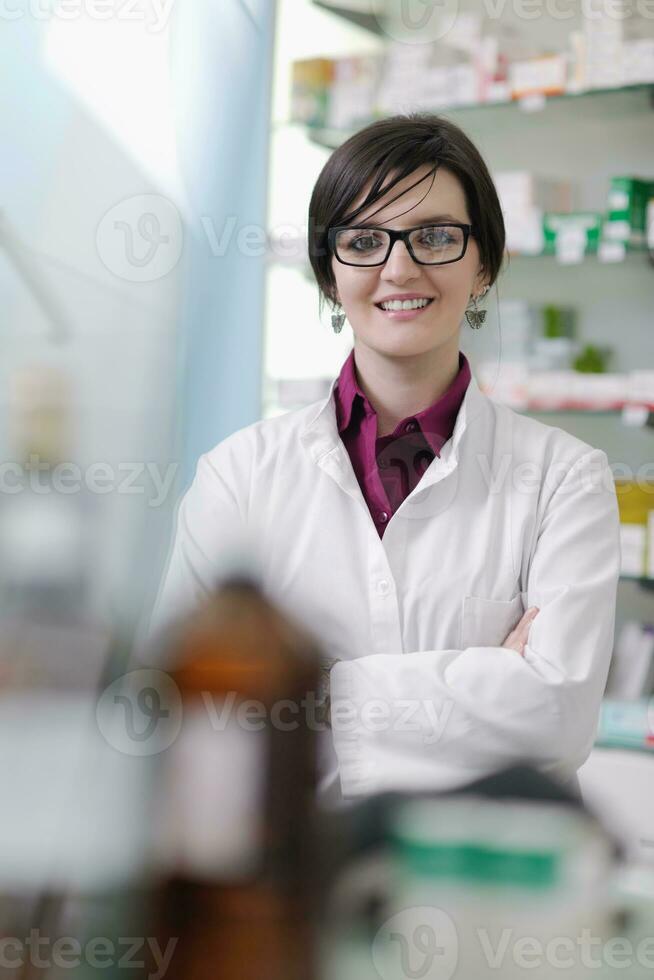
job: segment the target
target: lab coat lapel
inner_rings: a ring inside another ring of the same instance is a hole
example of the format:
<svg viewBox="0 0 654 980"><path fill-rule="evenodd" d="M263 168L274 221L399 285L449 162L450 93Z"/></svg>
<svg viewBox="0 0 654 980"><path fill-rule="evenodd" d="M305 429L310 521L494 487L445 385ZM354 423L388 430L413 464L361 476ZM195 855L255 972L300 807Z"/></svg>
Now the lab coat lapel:
<svg viewBox="0 0 654 980"><path fill-rule="evenodd" d="M365 505L365 501L346 449L339 435L337 424L334 391L338 379L336 377L332 382L328 396L319 404L317 412L311 416L309 421L299 435L300 441L315 463L323 469L345 492Z"/></svg>
<svg viewBox="0 0 654 980"><path fill-rule="evenodd" d="M315 413L311 415L299 437L305 449L311 457L345 492L365 503L348 454L338 432L336 417L334 390L338 379L333 379L328 396L319 404ZM411 495L424 491L451 473L458 464L461 442L465 433L467 442L474 442L472 435L478 427L479 415L490 410L487 397L480 390L474 376L470 381L456 419L452 436L444 445L440 455L434 458Z"/></svg>
<svg viewBox="0 0 654 980"><path fill-rule="evenodd" d="M387 535L402 533L402 520L409 520L433 518L452 508L465 507L465 501L474 490L474 482L483 477L484 470L477 465L481 456L492 456L494 435L493 408L488 398L479 389L475 380L471 379L456 419L452 437L443 445L440 456L435 457L414 489L402 503L394 516L401 520L389 525ZM453 510L453 520L462 520Z"/></svg>
<svg viewBox="0 0 654 980"><path fill-rule="evenodd" d="M484 435L480 430L486 427L480 425L484 415L490 408L487 397L480 390L474 377L471 378L456 418L452 436L442 447L440 455L434 458L416 487L414 493L422 492L442 480L457 468L464 438L466 451L474 451L480 440L484 441Z"/></svg>

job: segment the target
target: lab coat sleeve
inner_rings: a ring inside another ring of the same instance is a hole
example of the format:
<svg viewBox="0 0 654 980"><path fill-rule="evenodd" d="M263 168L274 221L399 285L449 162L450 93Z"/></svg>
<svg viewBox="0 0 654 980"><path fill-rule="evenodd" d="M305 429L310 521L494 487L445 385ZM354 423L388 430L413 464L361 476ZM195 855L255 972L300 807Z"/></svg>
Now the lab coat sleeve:
<svg viewBox="0 0 654 980"><path fill-rule="evenodd" d="M233 460L229 451L229 444L223 443L211 452L200 456L193 481L180 502L176 516L172 549L148 626L148 642L155 645L170 624L200 603L217 583L222 568L247 547L249 540L246 536L244 502L239 500L225 477L225 473L233 471Z"/></svg>
<svg viewBox="0 0 654 980"><path fill-rule="evenodd" d="M331 673L332 730L344 797L351 797L387 790L448 789L512 763L529 762L567 783L591 750L613 647L617 585L620 571L619 517L614 482L605 453L595 449L576 460L551 494L540 517L535 546L532 550L527 585L528 604L541 609L530 628L524 656L499 645L364 656L336 664Z"/></svg>

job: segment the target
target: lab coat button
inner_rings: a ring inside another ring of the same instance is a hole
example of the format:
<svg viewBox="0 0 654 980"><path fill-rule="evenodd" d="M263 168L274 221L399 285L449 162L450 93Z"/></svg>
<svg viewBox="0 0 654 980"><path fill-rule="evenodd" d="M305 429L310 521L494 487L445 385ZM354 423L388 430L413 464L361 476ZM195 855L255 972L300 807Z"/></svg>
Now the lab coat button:
<svg viewBox="0 0 654 980"><path fill-rule="evenodd" d="M377 590L380 595L387 595L390 590L390 584L387 580L383 579L378 582Z"/></svg>

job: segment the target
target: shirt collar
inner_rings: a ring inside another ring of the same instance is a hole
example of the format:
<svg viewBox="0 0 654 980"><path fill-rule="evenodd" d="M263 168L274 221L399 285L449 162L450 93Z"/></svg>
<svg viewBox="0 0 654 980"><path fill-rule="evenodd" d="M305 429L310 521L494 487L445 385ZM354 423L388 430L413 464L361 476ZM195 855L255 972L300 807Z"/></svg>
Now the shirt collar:
<svg viewBox="0 0 654 980"><path fill-rule="evenodd" d="M404 431L404 427L409 419L415 419L434 453L439 454L444 440L448 439L452 433L459 410L472 376L469 363L463 352L459 351L459 372L447 391L427 408L401 421L392 434L397 437ZM339 434L345 431L351 423L355 403L358 396L366 409L375 414L357 380L354 357L354 350L352 350L342 367L334 389L338 430Z"/></svg>
<svg viewBox="0 0 654 980"><path fill-rule="evenodd" d="M369 404L367 399L359 385L356 374L354 358L354 350L352 350L341 368L334 391L336 406L338 430L340 434L349 427L351 421L356 397L360 397L365 405Z"/></svg>

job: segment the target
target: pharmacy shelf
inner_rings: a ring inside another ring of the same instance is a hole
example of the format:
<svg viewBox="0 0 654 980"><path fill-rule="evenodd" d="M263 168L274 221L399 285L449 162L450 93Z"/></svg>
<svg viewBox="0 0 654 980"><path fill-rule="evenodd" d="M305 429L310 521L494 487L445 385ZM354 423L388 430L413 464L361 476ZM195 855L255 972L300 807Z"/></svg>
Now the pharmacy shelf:
<svg viewBox="0 0 654 980"><path fill-rule="evenodd" d="M581 119L621 117L626 115L643 114L651 115L654 110L654 83L644 83L616 88L596 89L550 96L528 96L523 99L504 102L433 106L433 111L446 116L458 118L471 129L476 128L475 119L481 125L507 122L507 115L519 113L522 120L533 118L539 120L548 109L566 108L571 107L580 114ZM316 144L328 149L335 149L368 122L375 122L374 118L363 120L353 129L339 129L310 126L306 127L309 138Z"/></svg>
<svg viewBox="0 0 654 980"><path fill-rule="evenodd" d="M649 250L646 245L625 245L624 249L619 258L615 250L602 252L593 251L585 253L579 262L560 262L556 254L552 252L509 252L510 260L527 260L543 259L556 261L563 265L572 265L577 266L586 261L590 261L609 266L620 266L626 261L636 259L645 259L644 266L648 266ZM622 243L611 242L611 246L617 246Z"/></svg>
<svg viewBox="0 0 654 980"><path fill-rule="evenodd" d="M623 415L623 408L605 409L600 409L559 406L546 409L540 406L533 405L524 407L512 406L513 410L521 414L537 418L542 417L546 418L561 415L577 417L608 418L621 419ZM624 423L631 428L654 428L654 407L643 406L646 420L636 426L632 423ZM302 407L304 402L299 403L287 407ZM315 398L322 397L322 394L316 394Z"/></svg>
<svg viewBox="0 0 654 980"><path fill-rule="evenodd" d="M629 408L633 406L617 406L613 408L605 408L581 407L576 405L562 404L557 406L545 407L538 403L533 403L523 408L515 409L525 414L536 415L553 415L561 413L571 415L579 415L599 417L622 417L625 407ZM638 423L632 422L624 424L636 425L641 428L648 427L654 427L654 408L647 406L642 406L646 413Z"/></svg>
<svg viewBox="0 0 654 980"><path fill-rule="evenodd" d="M621 414L621 408L607 409L602 409L571 407L563 405L554 407L545 408L539 405L529 405L521 409L517 407L514 409L522 414L533 416L551 416L559 414L578 416L609 417L619 417Z"/></svg>
<svg viewBox="0 0 654 980"><path fill-rule="evenodd" d="M622 408L608 409L578 408L561 406L556 408L545 409L539 406L516 407L514 411L530 417L550 420L558 415L563 415L567 417L610 419L621 420L624 416ZM654 428L654 407L643 406L642 420L638 424L623 422L626 427L631 428L650 429ZM270 404L276 415L280 411L286 411L292 408L300 408L305 402L284 406L279 405L272 397ZM654 588L654 578L652 581L652 588ZM323 395L316 395L317 399Z"/></svg>
<svg viewBox="0 0 654 980"><path fill-rule="evenodd" d="M654 763L654 742L648 741L644 734L642 741L637 741L635 737L631 739L627 736L598 735L594 741L592 753L594 757L600 753L617 765L624 764L625 760L630 761L635 758L646 761L641 762L641 767L646 767L644 773L642 770L634 788L634 792L638 794L638 787L642 785L643 775L649 783L653 775L652 767ZM642 841L647 843L648 849L648 857L652 856L650 849L654 844L650 832L642 837Z"/></svg>
<svg viewBox="0 0 654 980"><path fill-rule="evenodd" d="M620 577L620 581L637 583L642 588L649 591L654 591L654 578L642 576L635 576L623 574Z"/></svg>
<svg viewBox="0 0 654 980"><path fill-rule="evenodd" d="M597 252L585 253L579 262L561 262L556 255L550 252L533 253L517 252L509 252L509 260L518 262L543 260L548 263L556 263L577 268L587 262L609 267L622 267L627 261L631 264L641 264L644 269L654 271L654 265L650 259L650 252L646 246L626 246L622 259L601 257ZM284 249L280 250L276 245L272 245L267 253L266 260L269 264L295 268L310 275L311 268L306 255L306 244L285 242Z"/></svg>
<svg viewBox="0 0 654 980"><path fill-rule="evenodd" d="M346 20L352 24L367 30L376 35L383 35L384 31L379 18L372 13L372 0L368 0L364 3L355 1L348 4L347 0L313 0L314 6L334 14Z"/></svg>

